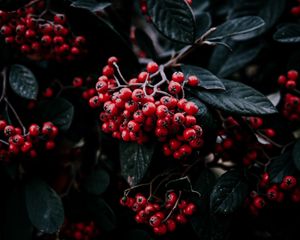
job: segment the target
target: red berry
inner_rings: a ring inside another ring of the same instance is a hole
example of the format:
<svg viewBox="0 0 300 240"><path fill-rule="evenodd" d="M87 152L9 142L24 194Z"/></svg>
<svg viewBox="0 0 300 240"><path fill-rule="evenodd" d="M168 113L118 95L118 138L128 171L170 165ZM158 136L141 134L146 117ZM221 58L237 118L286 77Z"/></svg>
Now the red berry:
<svg viewBox="0 0 300 240"><path fill-rule="evenodd" d="M138 132L140 129L140 124L139 124L136 122L132 120L133 121L129 121L127 125L129 131L132 132Z"/></svg>
<svg viewBox="0 0 300 240"><path fill-rule="evenodd" d="M282 86L286 84L287 80L287 78L283 75L281 75L279 76L277 81L278 85Z"/></svg>
<svg viewBox="0 0 300 240"><path fill-rule="evenodd" d="M156 109L156 114L159 119L165 118L167 116L168 112L168 108L164 105L159 105Z"/></svg>
<svg viewBox="0 0 300 240"><path fill-rule="evenodd" d="M296 87L296 82L293 80L288 80L285 85L287 89L295 89Z"/></svg>
<svg viewBox="0 0 300 240"><path fill-rule="evenodd" d="M109 66L113 66L115 65L113 64L118 62L118 58L114 56L113 56L109 58L107 62Z"/></svg>
<svg viewBox="0 0 300 240"><path fill-rule="evenodd" d="M169 219L166 221L167 229L169 232L174 232L176 229L176 223L173 219Z"/></svg>
<svg viewBox="0 0 300 240"><path fill-rule="evenodd" d="M96 83L96 87L95 87L98 93L103 93L107 92L108 88L108 85L105 81L101 80Z"/></svg>
<svg viewBox="0 0 300 240"><path fill-rule="evenodd" d="M11 125L7 125L4 129L4 135L7 136L11 136L15 134L15 128Z"/></svg>
<svg viewBox="0 0 300 240"><path fill-rule="evenodd" d="M288 70L287 77L290 79L296 81L297 80L299 75L298 72L299 71L294 70L290 70L289 72Z"/></svg>
<svg viewBox="0 0 300 240"><path fill-rule="evenodd" d="M142 108L143 114L147 116L151 116L152 115L156 112L156 108L155 104L151 102L148 102L144 104Z"/></svg>
<svg viewBox="0 0 300 240"><path fill-rule="evenodd" d="M137 82L140 83L144 83L147 79L149 76L148 72L142 72L138 75Z"/></svg>
<svg viewBox="0 0 300 240"><path fill-rule="evenodd" d="M174 205L176 202L178 198L177 194L176 193L172 191L172 192L167 193L166 198L166 203L170 205L171 207L174 206Z"/></svg>
<svg viewBox="0 0 300 240"><path fill-rule="evenodd" d="M185 77L183 73L181 72L174 72L172 75L172 80L175 82L179 83L183 83L183 82L185 79Z"/></svg>
<svg viewBox="0 0 300 240"><path fill-rule="evenodd" d="M154 73L158 71L159 67L157 63L155 62L149 62L147 65L147 71L150 73Z"/></svg>
<svg viewBox="0 0 300 240"><path fill-rule="evenodd" d="M172 81L171 81L168 86L168 90L170 93L175 95L181 92L182 88L180 84L178 82Z"/></svg>
<svg viewBox="0 0 300 240"><path fill-rule="evenodd" d="M264 208L266 204L265 200L261 197L260 196L256 196L253 201L254 206L259 209L260 209Z"/></svg>
<svg viewBox="0 0 300 240"><path fill-rule="evenodd" d="M198 111L199 110L197 106L194 102L187 102L184 107L184 111L188 114L191 115L195 115Z"/></svg>
<svg viewBox="0 0 300 240"><path fill-rule="evenodd" d="M137 203L142 206L144 207L147 203L147 199L141 194L137 194L135 198Z"/></svg>
<svg viewBox="0 0 300 240"><path fill-rule="evenodd" d="M195 213L196 209L196 205L194 203L190 203L190 205L189 203L185 209L184 207L183 213L186 215L193 215Z"/></svg>
<svg viewBox="0 0 300 240"><path fill-rule="evenodd" d="M178 149L181 145L181 141L180 141L176 139L171 139L169 142L170 149L174 151Z"/></svg>
<svg viewBox="0 0 300 240"><path fill-rule="evenodd" d="M108 77L112 76L114 74L114 70L113 67L109 66L110 65L105 65L107 66L103 67L102 72L102 74Z"/></svg>
<svg viewBox="0 0 300 240"><path fill-rule="evenodd" d="M24 152L28 152L32 147L32 143L30 142L25 142L21 148L21 151Z"/></svg>
<svg viewBox="0 0 300 240"><path fill-rule="evenodd" d="M300 201L300 188L298 187L294 189L291 196L291 200L296 203L299 203Z"/></svg>
<svg viewBox="0 0 300 240"><path fill-rule="evenodd" d="M96 96L92 97L89 101L89 106L93 108L99 107L101 103L98 96Z"/></svg>
<svg viewBox="0 0 300 240"><path fill-rule="evenodd" d="M195 139L197 135L195 130L192 128L186 128L183 133L183 136L186 141L191 141Z"/></svg>
<svg viewBox="0 0 300 240"><path fill-rule="evenodd" d="M63 14L55 14L53 19L54 21L54 23L59 24L64 24L66 21L66 16Z"/></svg>
<svg viewBox="0 0 300 240"><path fill-rule="evenodd" d="M187 84L190 86L198 86L199 85L199 81L198 77L194 75L190 75L188 78L188 80Z"/></svg>
<svg viewBox="0 0 300 240"><path fill-rule="evenodd" d="M163 235L167 233L167 226L164 224L162 224L153 228L154 233L158 235Z"/></svg>
<svg viewBox="0 0 300 240"><path fill-rule="evenodd" d="M81 87L83 84L83 79L80 77L74 77L72 84L74 87Z"/></svg>
<svg viewBox="0 0 300 240"><path fill-rule="evenodd" d="M38 125L36 124L32 124L31 126L30 124L29 130L29 134L30 136L34 136L35 137L39 135L40 129Z"/></svg>
<svg viewBox="0 0 300 240"><path fill-rule="evenodd" d="M158 216L156 214L154 215L151 217L150 216L149 222L150 226L155 227L159 226L161 223L161 222L163 219Z"/></svg>
<svg viewBox="0 0 300 240"><path fill-rule="evenodd" d="M132 94L132 100L136 102L138 102L142 101L142 100L145 96L145 95L142 89L135 89Z"/></svg>
<svg viewBox="0 0 300 240"><path fill-rule="evenodd" d="M233 143L232 139L228 138L226 138L222 143L223 148L226 149L230 149L233 147L234 141Z"/></svg>
<svg viewBox="0 0 300 240"><path fill-rule="evenodd" d="M264 132L266 136L271 138L275 136L276 134L275 130L274 130L270 128L269 129L265 129Z"/></svg>
<svg viewBox="0 0 300 240"><path fill-rule="evenodd" d="M5 130L3 129L7 126L7 122L4 120L0 120L0 130Z"/></svg>
<svg viewBox="0 0 300 240"><path fill-rule="evenodd" d="M12 143L18 146L20 146L24 144L24 137L19 134L15 134L17 135L12 136Z"/></svg>
<svg viewBox="0 0 300 240"><path fill-rule="evenodd" d="M47 150L51 150L55 148L55 142L51 140L50 140L46 142L45 146Z"/></svg>
<svg viewBox="0 0 300 240"><path fill-rule="evenodd" d="M187 221L186 217L182 214L178 214L176 217L176 221L181 224L186 224L187 222Z"/></svg>
<svg viewBox="0 0 300 240"><path fill-rule="evenodd" d="M282 181L280 185L280 188L284 190L290 190L296 186L297 182L296 178L293 176L285 176Z"/></svg>
<svg viewBox="0 0 300 240"><path fill-rule="evenodd" d="M48 87L48 89L47 87L43 93L43 96L49 98L47 97L52 97L53 96L53 92L52 88Z"/></svg>
<svg viewBox="0 0 300 240"><path fill-rule="evenodd" d="M126 101L130 100L132 95L132 91L128 88L123 88L120 90L120 94L119 96L122 100Z"/></svg>

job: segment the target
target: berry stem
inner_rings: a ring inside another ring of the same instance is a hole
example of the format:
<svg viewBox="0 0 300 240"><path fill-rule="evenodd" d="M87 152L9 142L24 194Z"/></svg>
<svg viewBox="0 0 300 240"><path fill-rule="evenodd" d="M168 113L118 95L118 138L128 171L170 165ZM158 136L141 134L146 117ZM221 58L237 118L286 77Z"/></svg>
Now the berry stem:
<svg viewBox="0 0 300 240"><path fill-rule="evenodd" d="M180 199L181 199L182 191L179 191L178 197L173 207L170 211L168 215L163 219L162 223L166 222L172 215L175 210L177 209Z"/></svg>
<svg viewBox="0 0 300 240"><path fill-rule="evenodd" d="M23 131L23 134L26 135L26 129L23 123L17 113L13 106L11 104L5 96L4 99L4 100L13 113L15 117L19 123Z"/></svg>
<svg viewBox="0 0 300 240"><path fill-rule="evenodd" d="M6 69L7 71L6 67L4 67L1 73L2 77L2 83L3 81L2 86L2 93L0 98L0 102L3 100L6 94L6 81L7 83L6 74Z"/></svg>
<svg viewBox="0 0 300 240"><path fill-rule="evenodd" d="M5 141L0 139L0 143L2 143L6 145L9 145L9 143Z"/></svg>
<svg viewBox="0 0 300 240"><path fill-rule="evenodd" d="M116 65L118 64L114 62L113 64L116 69L118 73L118 74L122 80L125 84L129 84L125 79L122 74L118 65Z"/></svg>

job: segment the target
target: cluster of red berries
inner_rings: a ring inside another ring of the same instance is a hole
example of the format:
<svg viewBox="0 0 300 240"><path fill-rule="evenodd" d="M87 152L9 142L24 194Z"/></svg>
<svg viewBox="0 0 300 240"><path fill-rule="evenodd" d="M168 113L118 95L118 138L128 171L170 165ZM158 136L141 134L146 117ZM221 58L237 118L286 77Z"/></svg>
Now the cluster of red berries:
<svg viewBox="0 0 300 240"><path fill-rule="evenodd" d="M300 16L300 0L296 0L297 4L298 5L296 5L290 9L290 13L295 16L298 17Z"/></svg>
<svg viewBox="0 0 300 240"><path fill-rule="evenodd" d="M27 132L22 132L22 129L9 124L4 120L0 120L0 138L1 136L0 145L0 160L5 162L9 161L10 157L17 155L20 153L26 154L33 158L37 156L36 148L43 143L46 150L52 150L55 146L54 138L58 135L58 128L50 122L46 122L41 126L34 124L30 125Z"/></svg>
<svg viewBox="0 0 300 240"><path fill-rule="evenodd" d="M123 78L124 84L121 84L115 73L115 69L119 70L117 64L118 58L112 57L108 59L108 64L103 69L102 74L99 78L95 88L98 94L89 100L90 107L101 107L100 120L103 122L102 129L105 133L110 133L115 138L125 141L134 141L140 144L146 142L153 133L158 140L166 143L163 148L166 156L172 155L177 159L183 159L192 153L193 149L199 149L203 144L201 125L197 125L196 115L199 109L195 103L184 98L179 98L178 95L184 92L183 85L186 84L193 86L198 85L199 80L194 74L187 77L181 72L174 72L170 81L165 78L154 84L152 80L158 75L159 67L155 62L150 62L147 66L147 70L140 73L137 77L127 81ZM159 88L166 84L166 92Z"/></svg>
<svg viewBox="0 0 300 240"><path fill-rule="evenodd" d="M278 80L278 84L286 90L289 92L287 94L285 91L283 98L282 115L290 121L295 122L299 122L300 120L300 97L296 95L293 91L295 91L297 86L297 82L299 77L299 75L298 71L294 70L290 70L289 72L288 70L287 76L281 75L279 76Z"/></svg>
<svg viewBox="0 0 300 240"><path fill-rule="evenodd" d="M83 222L73 223L66 221L65 222L60 232L60 237L63 239L85 240L89 240L94 239L100 235L100 232L93 221L89 222Z"/></svg>
<svg viewBox="0 0 300 240"><path fill-rule="evenodd" d="M5 42L17 48L24 54L33 59L39 60L43 59L48 60L53 59L58 61L69 60L73 60L82 55L85 51L84 46L86 41L84 36L74 36L67 25L66 15L62 14L54 14L52 19L43 18L44 13L48 11L45 8L45 2L43 0L39 1L31 1L23 8L10 12L0 10L0 32L5 38ZM42 10L46 10L43 13Z"/></svg>
<svg viewBox="0 0 300 240"><path fill-rule="evenodd" d="M146 197L143 194L139 193L133 198L131 197L125 196L120 199L120 204L127 207L131 209L136 213L135 218L136 222L139 223L147 224L152 227L154 233L158 235L163 235L169 232L175 231L177 224L184 224L188 221L187 217L193 215L196 210L196 205L193 203L186 200L181 199L181 196L174 191L170 191L166 193L165 200L164 204L150 203Z"/></svg>
<svg viewBox="0 0 300 240"><path fill-rule="evenodd" d="M274 203L282 203L288 196L292 202L296 203L300 203L300 187L297 186L297 179L293 176L287 176L283 177L281 184L270 184L270 175L266 172L262 174L261 179L259 183L259 194L256 192L252 192L251 197L249 201L249 208L250 212L254 215L258 215L259 211L264 208L269 204Z"/></svg>
<svg viewBox="0 0 300 240"><path fill-rule="evenodd" d="M215 148L215 152L217 156L222 158L222 160L227 161L227 160L236 162L240 162L242 156L242 162L244 166L248 166L254 163L258 159L264 159L263 150L265 150L255 137L247 131L232 117L228 117L224 122L224 129L218 132L217 143ZM248 117L244 119L249 125L253 130L259 130L260 131L269 138L275 137L276 133L272 128L262 129L261 128L263 124L263 119L256 117ZM266 147L271 147L270 145Z"/></svg>

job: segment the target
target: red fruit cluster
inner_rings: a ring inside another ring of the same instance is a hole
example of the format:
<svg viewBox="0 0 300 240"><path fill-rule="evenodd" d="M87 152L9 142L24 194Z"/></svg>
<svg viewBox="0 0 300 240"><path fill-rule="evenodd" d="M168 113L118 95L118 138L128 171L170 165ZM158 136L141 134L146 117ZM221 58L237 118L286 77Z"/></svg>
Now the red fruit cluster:
<svg viewBox="0 0 300 240"><path fill-rule="evenodd" d="M259 194L255 192L252 193L252 198L249 207L250 212L254 215L258 215L260 210L264 208L269 204L274 203L282 203L288 197L292 202L296 203L300 203L300 188L297 184L297 179L293 176L285 176L282 180L280 184L274 184L270 183L270 179L269 174L266 172L262 174L261 179L259 183Z"/></svg>
<svg viewBox="0 0 300 240"><path fill-rule="evenodd" d="M86 41L83 36L74 36L67 24L66 16L63 14L54 14L53 18L49 19L43 18L45 12L49 12L45 8L45 4L44 0L38 1L33 0L24 7L12 12L8 12L0 10L0 32L5 38L5 42L13 46L18 49L24 54L33 59L40 60L42 59L47 60L53 59L58 61L69 60L74 60L85 52L84 46Z"/></svg>
<svg viewBox="0 0 300 240"><path fill-rule="evenodd" d="M103 122L102 129L105 133L110 133L115 138L125 141L134 141L140 144L148 141L149 137L154 135L161 142L166 143L163 148L165 155L172 156L177 159L183 159L192 153L193 149L198 149L203 145L202 132L201 126L197 124L196 115L199 109L194 102L177 97L184 92L183 85L186 84L193 86L198 85L199 79L195 76L191 75L186 78L182 72L175 72L172 76L171 81L164 79L153 85L151 74L155 75L159 71L159 67L155 62L150 62L147 66L147 70L140 73L137 77L125 82L122 85L115 74L115 67L118 71L117 60L114 56L108 59L108 65L103 68L103 75L99 77L98 81L95 88L98 94L90 99L89 103L91 107L101 107L100 120ZM166 92L160 89L165 84Z"/></svg>
<svg viewBox="0 0 300 240"><path fill-rule="evenodd" d="M299 76L299 72L295 70L292 70L288 71L287 76L281 75L278 78L278 83L282 88L283 86L283 103L281 111L283 116L290 121L295 122L299 122L300 120L300 97L295 94L296 89L297 87L297 83Z"/></svg>
<svg viewBox="0 0 300 240"><path fill-rule="evenodd" d="M295 16L298 17L300 16L300 0L297 0L296 3L298 5L296 5L290 9L290 13Z"/></svg>
<svg viewBox="0 0 300 240"><path fill-rule="evenodd" d="M262 145L258 142L256 137L244 128L232 117L228 117L224 122L224 129L218 132L217 143L215 149L215 154L223 160L225 161L229 160L230 161L239 162L242 160L243 166L248 166L256 162L256 160L260 159L260 161L264 159L264 152L265 150ZM276 133L272 128L268 128L262 129L263 123L263 119L256 117L249 117L244 119L245 121L253 131L260 131L264 135L269 138L275 137ZM264 147L271 147L271 145L268 146L264 145Z"/></svg>
<svg viewBox="0 0 300 240"><path fill-rule="evenodd" d="M152 227L154 233L158 235L163 235L169 232L173 232L178 224L184 224L188 221L187 217L193 215L196 210L196 205L193 203L182 199L181 196L174 191L170 191L166 193L165 200L163 204L151 203L143 194L139 193L133 198L131 197L125 196L120 199L120 204L129 208L136 212L135 219L137 223L141 223L146 224Z"/></svg>
<svg viewBox="0 0 300 240"><path fill-rule="evenodd" d="M85 240L89 240L94 239L100 235L100 231L97 229L95 224L93 221L89 222L83 222L73 223L66 221L63 226L60 232L60 236L62 239L66 239Z"/></svg>
<svg viewBox="0 0 300 240"><path fill-rule="evenodd" d="M22 132L21 128L15 127L12 125L7 124L6 120L0 120L0 161L8 161L11 156L15 156L21 153L25 154L31 157L36 157L37 155L36 149L43 144L46 150L52 150L55 146L54 138L58 135L58 128L50 122L46 122L41 126L35 124L31 124L26 132Z"/></svg>

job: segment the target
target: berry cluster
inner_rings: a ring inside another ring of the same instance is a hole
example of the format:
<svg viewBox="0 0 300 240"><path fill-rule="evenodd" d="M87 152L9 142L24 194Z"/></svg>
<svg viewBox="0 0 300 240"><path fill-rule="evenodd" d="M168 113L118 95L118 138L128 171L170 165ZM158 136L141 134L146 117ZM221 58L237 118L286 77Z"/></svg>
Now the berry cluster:
<svg viewBox="0 0 300 240"><path fill-rule="evenodd" d="M290 13L296 17L299 17L300 15L300 0L296 0L297 5L296 5L290 9Z"/></svg>
<svg viewBox="0 0 300 240"><path fill-rule="evenodd" d="M89 222L83 222L73 223L66 221L65 222L60 232L60 236L62 239L66 239L85 240L89 240L94 239L100 235L100 231L96 228L95 224L93 221Z"/></svg>
<svg viewBox="0 0 300 240"><path fill-rule="evenodd" d="M269 204L276 203L282 203L287 196L291 201L295 203L300 203L300 187L297 186L297 179L293 176L284 176L280 184L270 184L270 175L266 172L262 174L261 179L259 183L259 193L255 192L252 192L251 197L249 201L249 208L250 212L254 215L258 215L259 211L264 208Z"/></svg>
<svg viewBox="0 0 300 240"><path fill-rule="evenodd" d="M26 154L33 158L37 156L36 148L43 143L45 150L52 150L55 146L54 138L58 135L58 128L50 122L45 122L41 127L36 124L31 124L26 132L25 128L22 133L22 129L8 124L5 120L0 120L0 161L8 161L11 156L15 156L21 153Z"/></svg>
<svg viewBox="0 0 300 240"><path fill-rule="evenodd" d="M216 156L224 161L233 161L239 163L242 157L242 162L244 166L248 166L256 162L257 159L264 160L264 155L265 147L273 147L270 145L266 146L266 145L263 146L258 142L256 137L250 132L246 130L232 117L228 117L228 118L224 120L224 130L219 131L215 151ZM262 129L263 123L263 119L256 117L249 117L243 119L249 126L253 131L258 131L268 138L273 138L277 133L271 128Z"/></svg>
<svg viewBox="0 0 300 240"><path fill-rule="evenodd" d="M122 76L117 65L117 58L113 57L108 59L108 64L103 69L102 74L99 78L95 88L98 94L90 99L89 103L92 108L101 107L100 120L103 122L102 129L105 133L110 133L115 138L125 141L134 141L141 144L147 141L152 134L160 141L165 143L163 148L165 155L169 156L173 155L174 159L183 159L192 153L193 149L198 149L203 145L202 132L201 126L197 124L196 116L199 109L195 103L184 98L184 84L195 86L199 84L199 80L194 74L187 77L181 72L174 72L170 81L155 62L150 62L147 66L147 70L140 73L137 77L132 79L127 82ZM162 78L158 83L154 84L156 75L161 75ZM121 84L114 71L116 70L125 84ZM165 85L166 92L160 89Z"/></svg>
<svg viewBox="0 0 300 240"><path fill-rule="evenodd" d="M86 41L83 36L74 36L69 28L67 24L66 16L63 14L51 14L54 16L49 19L44 18L45 13L52 12L45 8L45 2L43 0L39 1L32 1L23 8L10 12L0 10L0 32L5 38L5 42L13 46L18 49L24 54L33 59L39 60L43 59L48 60L53 59L58 61L69 60L74 60L85 52L84 46Z"/></svg>
<svg viewBox="0 0 300 240"><path fill-rule="evenodd" d="M295 94L294 92L296 91L297 83L299 76L299 75L298 71L293 70L289 70L291 71L288 71L287 75L288 76L280 75L278 79L278 83L283 89L284 90L289 91L283 93L283 100L282 113L284 117L293 122L299 122L300 120L300 97Z"/></svg>
<svg viewBox="0 0 300 240"><path fill-rule="evenodd" d="M188 222L187 216L190 216L194 214L196 210L196 205L193 203L188 201L181 198L181 193L178 194L174 191L170 191L166 193L165 200L163 204L151 203L144 195L140 193L136 194L134 198L125 196L120 199L120 204L129 208L136 212L135 219L137 223L147 224L152 227L154 233L158 235L163 235L169 232L175 231L177 224L184 224Z"/></svg>

